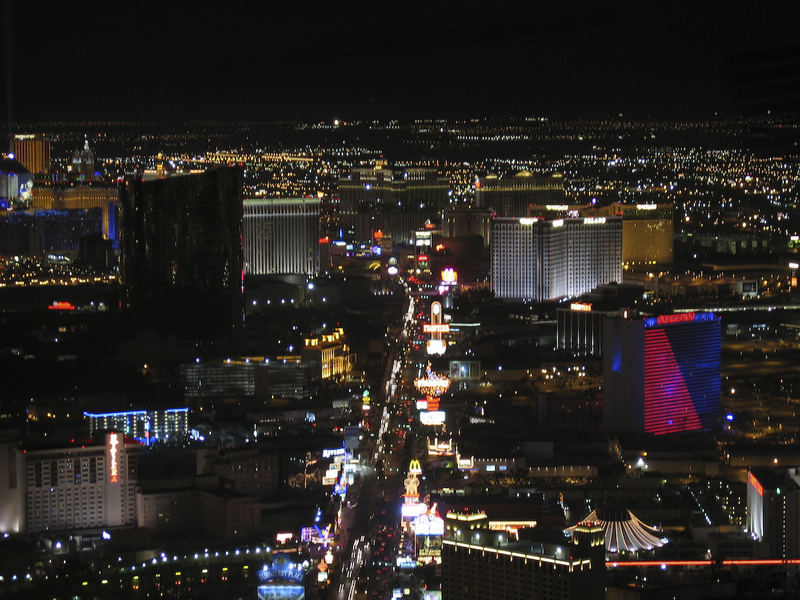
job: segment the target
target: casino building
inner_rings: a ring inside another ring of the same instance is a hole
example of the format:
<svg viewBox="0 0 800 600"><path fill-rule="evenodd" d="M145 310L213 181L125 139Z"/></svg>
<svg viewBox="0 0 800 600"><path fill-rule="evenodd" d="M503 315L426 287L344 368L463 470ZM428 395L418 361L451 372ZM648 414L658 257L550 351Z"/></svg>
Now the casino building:
<svg viewBox="0 0 800 600"><path fill-rule="evenodd" d="M0 526L4 532L32 534L47 531L80 530L136 525L136 499L137 469L140 444L118 432L109 432L91 441L74 443L66 447L32 447L20 449L6 445L0 453L0 469L8 474L0 482Z"/></svg>
<svg viewBox="0 0 800 600"><path fill-rule="evenodd" d="M542 220L534 218L497 218L493 219L490 253L491 290L497 298L526 301L542 301L580 296L605 283L622 282L622 219L601 217Z"/></svg>
<svg viewBox="0 0 800 600"><path fill-rule="evenodd" d="M603 335L604 395L603 427L606 431L666 434L690 431L708 431L720 426L721 319L712 313L680 313L650 317L634 317L624 310L620 316L605 318Z"/></svg>

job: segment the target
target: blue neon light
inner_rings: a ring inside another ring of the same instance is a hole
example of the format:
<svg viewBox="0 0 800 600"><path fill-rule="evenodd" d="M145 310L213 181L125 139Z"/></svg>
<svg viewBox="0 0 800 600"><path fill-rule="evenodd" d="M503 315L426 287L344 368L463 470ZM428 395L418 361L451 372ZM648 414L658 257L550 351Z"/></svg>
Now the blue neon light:
<svg viewBox="0 0 800 600"><path fill-rule="evenodd" d="M728 421L732 421L736 418L735 417L732 413L728 413L726 416L726 420Z"/></svg>
<svg viewBox="0 0 800 600"><path fill-rule="evenodd" d="M143 415L148 412L144 410L139 410L137 411L123 411L119 412L99 413L92 413L84 411L83 415L92 418L97 418L116 417L138 415Z"/></svg>
<svg viewBox="0 0 800 600"><path fill-rule="evenodd" d="M189 408L187 407L185 408L179 408L167 409L164 411L168 413L183 412L188 412Z"/></svg>

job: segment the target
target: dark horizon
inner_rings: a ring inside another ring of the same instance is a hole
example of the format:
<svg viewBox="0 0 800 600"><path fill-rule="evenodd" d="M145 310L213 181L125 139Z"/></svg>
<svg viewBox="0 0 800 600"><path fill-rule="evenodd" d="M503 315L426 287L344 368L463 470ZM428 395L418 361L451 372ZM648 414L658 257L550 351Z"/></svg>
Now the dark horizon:
<svg viewBox="0 0 800 600"><path fill-rule="evenodd" d="M572 119L622 116L631 118L680 119L794 110L800 97L800 46L793 40L797 15L746 5L727 7L724 14L706 7L688 11L637 7L604 9L564 8L508 10L501 7L491 13L449 12L442 8L403 12L382 7L362 9L333 7L309 14L288 8L261 7L220 15L201 13L191 4L160 6L144 3L113 9L99 2L79 10L59 6L45 19L24 4L7 2L6 36L4 111L17 123L65 121L148 121L167 123L210 120L255 121L415 118L530 115Z"/></svg>

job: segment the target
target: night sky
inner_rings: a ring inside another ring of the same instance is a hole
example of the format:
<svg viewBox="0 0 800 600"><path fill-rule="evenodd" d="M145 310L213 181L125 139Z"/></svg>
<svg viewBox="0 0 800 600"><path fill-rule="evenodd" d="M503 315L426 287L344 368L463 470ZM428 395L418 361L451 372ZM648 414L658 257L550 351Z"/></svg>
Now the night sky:
<svg viewBox="0 0 800 600"><path fill-rule="evenodd" d="M34 2L11 2L4 7L4 118L8 114L9 80L14 122L118 119L175 122L197 119L232 120L445 117L501 115L545 115L555 117L603 117L620 113L633 117L675 118L791 110L800 105L800 52L798 11L739 2L698 9L699 2L655 10L642 3L621 7L518 9L509 3L449 4L450 10L425 8L434 3L329 3L328 8L314 9L312 3L214 3L64 3L43 9Z"/></svg>

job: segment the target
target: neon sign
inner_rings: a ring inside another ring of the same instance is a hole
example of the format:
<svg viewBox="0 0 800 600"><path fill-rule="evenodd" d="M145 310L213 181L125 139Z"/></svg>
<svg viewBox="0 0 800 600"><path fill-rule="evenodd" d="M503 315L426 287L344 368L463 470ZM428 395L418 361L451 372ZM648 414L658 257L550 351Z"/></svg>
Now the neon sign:
<svg viewBox="0 0 800 600"><path fill-rule="evenodd" d="M75 305L70 302L66 301L55 301L50 305L48 307L49 310L63 310L72 311L76 310Z"/></svg>
<svg viewBox="0 0 800 600"><path fill-rule="evenodd" d="M763 491L764 493L763 487L753 474L752 472L748 472L748 483L754 488L758 495L763 497Z"/></svg>
<svg viewBox="0 0 800 600"><path fill-rule="evenodd" d="M263 583L267 583L276 580L283 580L302 583L305 576L305 570L301 564L290 561L287 555L283 553L277 553L274 557L271 565L264 564L261 570L257 572L258 579Z"/></svg>
<svg viewBox="0 0 800 600"><path fill-rule="evenodd" d="M450 332L450 325L446 323L444 324L423 324L423 333L446 333Z"/></svg>
<svg viewBox="0 0 800 600"><path fill-rule="evenodd" d="M118 455L119 435L116 433L110 433L108 442L109 444L110 468L110 483L119 483L118 474Z"/></svg>
<svg viewBox="0 0 800 600"><path fill-rule="evenodd" d="M573 311L590 312L592 309L592 303L570 303L570 310Z"/></svg>

